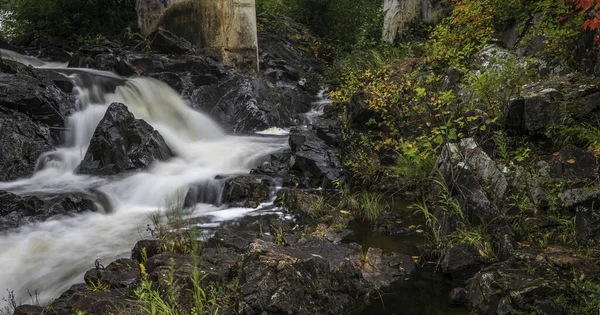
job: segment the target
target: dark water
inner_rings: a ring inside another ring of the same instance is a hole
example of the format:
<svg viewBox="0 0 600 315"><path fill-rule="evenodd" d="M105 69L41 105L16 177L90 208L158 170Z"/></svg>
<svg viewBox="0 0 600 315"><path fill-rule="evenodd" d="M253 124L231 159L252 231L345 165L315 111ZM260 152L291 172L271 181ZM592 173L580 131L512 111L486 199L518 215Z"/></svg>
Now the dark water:
<svg viewBox="0 0 600 315"><path fill-rule="evenodd" d="M465 307L451 307L449 303L449 293L452 288L462 285L458 283L453 283L450 278L436 271L434 266L424 266L411 276L395 283L389 288L380 293L379 298L355 310L351 315L413 315L440 315L444 314L455 315L470 314ZM373 232L373 226L369 223L359 223L352 227L354 233L346 240L361 244L365 251L370 247L380 248L385 252L394 252L414 256L418 255L417 245L425 243L425 236L421 233L409 235L391 236ZM407 227L411 225L424 226L421 216L413 214L414 210L409 208L410 203L402 201L391 202L393 211L401 211L403 215L401 224Z"/></svg>

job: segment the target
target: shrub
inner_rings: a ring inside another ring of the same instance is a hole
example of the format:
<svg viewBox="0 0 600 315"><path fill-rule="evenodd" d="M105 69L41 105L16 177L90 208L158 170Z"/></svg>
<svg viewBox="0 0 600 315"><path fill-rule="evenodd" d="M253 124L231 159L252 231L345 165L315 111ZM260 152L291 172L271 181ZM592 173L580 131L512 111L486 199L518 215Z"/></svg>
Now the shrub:
<svg viewBox="0 0 600 315"><path fill-rule="evenodd" d="M99 35L111 35L121 32L136 22L135 0L8 0L0 4L0 10L10 12L10 18L5 21L2 32L10 36L14 36L26 31L32 31L39 35L45 35L62 38L69 38L86 39L95 37Z"/></svg>

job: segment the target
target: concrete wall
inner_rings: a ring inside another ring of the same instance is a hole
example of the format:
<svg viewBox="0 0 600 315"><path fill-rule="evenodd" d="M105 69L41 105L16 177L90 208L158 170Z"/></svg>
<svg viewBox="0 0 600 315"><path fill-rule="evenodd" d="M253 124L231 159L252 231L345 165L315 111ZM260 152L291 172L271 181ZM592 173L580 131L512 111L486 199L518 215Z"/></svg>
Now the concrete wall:
<svg viewBox="0 0 600 315"><path fill-rule="evenodd" d="M159 27L163 27L177 35L187 39L198 48L203 49L204 53L219 58L223 63L231 65L246 71L258 72L258 46L255 4L255 0L137 0L138 23L142 32L148 35Z"/></svg>

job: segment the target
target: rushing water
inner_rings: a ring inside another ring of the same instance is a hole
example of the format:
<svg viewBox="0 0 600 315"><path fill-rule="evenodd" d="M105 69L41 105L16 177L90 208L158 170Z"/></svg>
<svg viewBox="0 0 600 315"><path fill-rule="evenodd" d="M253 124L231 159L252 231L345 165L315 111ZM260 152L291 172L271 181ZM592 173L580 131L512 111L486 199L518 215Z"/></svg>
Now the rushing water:
<svg viewBox="0 0 600 315"><path fill-rule="evenodd" d="M0 51L3 57L38 67L51 68L69 75L76 84L77 111L68 118L64 146L42 155L34 176L10 182L0 182L0 189L22 194L59 193L85 191L92 188L105 194L110 200L112 210L111 214L90 213L31 224L0 235L0 289L12 289L19 300L26 300L28 291L39 291L42 302L56 297L74 283L81 282L83 273L94 266L95 258L108 262L120 257L127 257L135 242L149 236L145 230L149 222L148 214L161 208L175 196L180 196L190 185L213 181L216 175L247 173L265 157L287 147L287 138L273 135L249 136L229 136L209 117L191 109L175 91L160 81L141 77L130 79L120 77L112 73L88 69L68 69L59 64L49 64L33 58ZM83 158L95 129L111 102L123 102L135 116L145 120L160 132L176 157L164 162L155 162L148 170L109 179L73 174L74 170ZM211 220L208 226L248 214L255 209L227 209L200 203L194 209L194 214L208 216Z"/></svg>

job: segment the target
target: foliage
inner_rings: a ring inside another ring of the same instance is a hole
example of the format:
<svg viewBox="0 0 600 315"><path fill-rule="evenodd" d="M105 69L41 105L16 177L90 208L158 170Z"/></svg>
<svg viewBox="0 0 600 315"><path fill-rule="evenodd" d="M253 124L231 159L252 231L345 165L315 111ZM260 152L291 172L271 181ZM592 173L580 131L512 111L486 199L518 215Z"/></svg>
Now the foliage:
<svg viewBox="0 0 600 315"><path fill-rule="evenodd" d="M363 215L367 220L371 221L375 221L379 216L383 212L389 210L389 205L381 200L383 195L371 193L363 192L358 195L358 199L360 204L360 209Z"/></svg>
<svg viewBox="0 0 600 315"><path fill-rule="evenodd" d="M166 252L184 254L190 254L194 248L193 246L197 243L196 234L193 230L189 230L189 222L188 218L191 214L192 209L184 207L184 199L177 194L168 201L164 211L159 211L151 214L150 218L152 222L152 227L148 226L148 229L157 240L159 244L159 248L161 252Z"/></svg>
<svg viewBox="0 0 600 315"><path fill-rule="evenodd" d="M109 291L109 287L110 288L108 283L106 283L100 279L95 283L93 282L89 282L88 285L88 290L92 291L93 292L104 292Z"/></svg>
<svg viewBox="0 0 600 315"><path fill-rule="evenodd" d="M582 28L586 29L593 30L600 28L600 0L572 0L575 4L577 9L579 10L578 15L586 15L590 12L592 16L585 20L582 26Z"/></svg>
<svg viewBox="0 0 600 315"><path fill-rule="evenodd" d="M62 38L80 38L84 39L93 38L100 34L109 35L121 32L127 27L136 22L135 0L8 0L0 4L0 11L6 10L11 14L3 26L2 32L8 35L14 36L27 31L33 31L39 35L45 35Z"/></svg>

